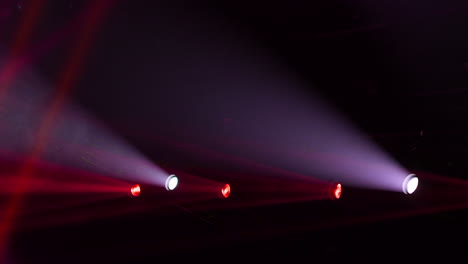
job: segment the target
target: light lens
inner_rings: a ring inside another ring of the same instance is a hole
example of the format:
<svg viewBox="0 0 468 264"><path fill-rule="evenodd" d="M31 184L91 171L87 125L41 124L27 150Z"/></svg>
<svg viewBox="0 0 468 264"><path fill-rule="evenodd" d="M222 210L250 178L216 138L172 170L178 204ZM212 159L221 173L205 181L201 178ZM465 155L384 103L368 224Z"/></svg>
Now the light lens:
<svg viewBox="0 0 468 264"><path fill-rule="evenodd" d="M339 199L341 197L342 193L342 187L341 183L337 183L339 184L336 184L333 194L335 198L335 199Z"/></svg>
<svg viewBox="0 0 468 264"><path fill-rule="evenodd" d="M172 174L167 179L165 185L166 189L171 191L175 189L177 187L178 183L178 177L176 175Z"/></svg>
<svg viewBox="0 0 468 264"><path fill-rule="evenodd" d="M418 186L419 182L418 176L417 178L415 174L411 174L407 176L403 182L403 186L402 186L404 194L410 194L414 193Z"/></svg>
<svg viewBox="0 0 468 264"><path fill-rule="evenodd" d="M131 195L135 197L139 196L141 192L141 189L139 185L138 184L134 186L130 189L130 191Z"/></svg>
<svg viewBox="0 0 468 264"><path fill-rule="evenodd" d="M228 198L230 196L231 188L229 184L224 184L226 185L223 185L220 191L221 197L224 198Z"/></svg>

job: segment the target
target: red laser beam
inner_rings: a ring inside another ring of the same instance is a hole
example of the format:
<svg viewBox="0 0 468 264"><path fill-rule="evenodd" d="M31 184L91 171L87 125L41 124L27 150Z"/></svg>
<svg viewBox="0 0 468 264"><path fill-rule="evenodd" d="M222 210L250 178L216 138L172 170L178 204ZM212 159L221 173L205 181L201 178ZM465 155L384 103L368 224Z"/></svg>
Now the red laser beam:
<svg viewBox="0 0 468 264"><path fill-rule="evenodd" d="M23 165L18 174L17 192L11 198L7 205L2 217L3 221L0 224L0 250L4 250L6 245L7 238L12 231L14 219L24 200L24 194L29 188L29 181L33 178L34 169L47 142L47 138L57 116L72 88L79 74L84 62L85 55L89 50L91 46L92 38L96 32L99 24L103 20L105 13L109 8L112 1L108 0L99 1L93 2L89 8L88 19L86 24L82 27L76 44L71 51L72 55L64 72L58 83L58 91L39 128L30 156ZM26 25L24 31L30 32L33 23L29 21L34 21L38 14L34 13L27 18L32 17L24 23ZM19 32L18 43L17 50L22 50L26 33ZM35 1L31 9L39 8L38 3L42 3L42 1ZM11 75L8 71L4 76L9 77L5 80L10 80Z"/></svg>
<svg viewBox="0 0 468 264"><path fill-rule="evenodd" d="M33 0L29 2L24 15L24 19L20 25L19 29L17 31L10 53L10 55L6 61L5 65L0 74L0 101L7 92L9 85L16 75L16 74L24 63L24 56L22 56L36 24L36 23L40 16L44 6L45 0Z"/></svg>
<svg viewBox="0 0 468 264"><path fill-rule="evenodd" d="M16 35L9 58L7 59L4 67L0 73L0 99L1 101L7 92L10 84L21 67L20 67L23 63L21 56L33 31L35 25L43 9L45 0L32 0L25 12L24 18L16 34ZM8 235L8 231L15 211L16 205L15 199L13 199L10 204L0 216L2 220L0 223L0 259L3 260L5 251L5 240Z"/></svg>

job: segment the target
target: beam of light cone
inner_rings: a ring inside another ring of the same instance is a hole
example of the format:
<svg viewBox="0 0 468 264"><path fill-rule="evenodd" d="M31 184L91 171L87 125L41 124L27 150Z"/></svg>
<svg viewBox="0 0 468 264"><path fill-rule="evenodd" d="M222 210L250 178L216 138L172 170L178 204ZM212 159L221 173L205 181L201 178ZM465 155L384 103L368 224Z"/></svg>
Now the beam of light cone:
<svg viewBox="0 0 468 264"><path fill-rule="evenodd" d="M168 173L156 165L146 157L142 153L102 124L89 113L75 105L71 104L64 105L60 113L56 116L53 126L49 127L50 133L42 143L35 143L34 134L42 118L48 111L48 102L52 100L52 94L47 84L31 71L22 72L21 78L5 99L4 105L0 105L0 115L2 119L0 123L0 150L16 157L21 158L32 152L34 147L41 150L41 159L49 162L68 166L74 168L93 172L121 179L130 182L140 182L160 186L164 186L166 178Z"/></svg>
<svg viewBox="0 0 468 264"><path fill-rule="evenodd" d="M167 173L147 158L142 153L102 124L90 114L75 105L67 104L57 117L45 142L41 143L41 159L46 161L117 178L130 182L137 182L160 186L164 186ZM20 158L32 152L34 144L34 130L40 125L39 121L47 111L47 102L52 99L47 85L32 72L22 75L22 80L8 96L4 106L0 108L0 115L4 117L0 123L0 150L8 154L7 158L14 157Z"/></svg>
<svg viewBox="0 0 468 264"><path fill-rule="evenodd" d="M179 181L177 176L173 174L168 176L165 185L166 189L170 191L174 190L178 185Z"/></svg>
<svg viewBox="0 0 468 264"><path fill-rule="evenodd" d="M60 79L58 90L51 103L47 108L46 113L41 119L41 123L34 135L34 142L32 145L32 150L18 174L18 180L20 183L18 190L7 203L4 215L0 216L5 220L0 223L0 250L2 250L13 227L14 219L24 200L24 194L28 191L29 185L28 181L33 178L34 168L42 153L47 143L51 129L56 118L71 90L83 63L85 55L89 49L94 31L97 29L96 24L102 20L104 12L107 8L107 1L103 1L91 6L90 13L89 23L82 28L81 32L81 37L74 48L72 55L65 70Z"/></svg>
<svg viewBox="0 0 468 264"><path fill-rule="evenodd" d="M172 101L177 100L187 108L191 113L181 110L171 112L170 116L165 115L158 121L164 124L167 118L178 127L166 127L168 135L173 135L179 131L184 131L188 142L208 142L217 150L296 172L302 175L310 175L329 182L340 181L343 185L400 192L402 180L410 173L355 125L332 107L318 94L311 91L311 85L292 72L286 65L281 65L271 54L245 39L218 24L194 29L197 33L184 31L190 27L185 27L177 27L178 31L170 35L163 31L158 33L166 42L154 42L145 31L135 36L147 44L148 49L141 49L131 53L136 60L128 59L130 65L142 65L141 60L145 60L152 70L157 69L171 74L153 74L141 75L141 71L132 71L131 66L120 72L112 72L113 75L135 72L132 85L141 88L137 94L139 105L135 107L122 100L116 109L112 109L116 114L125 111L123 105L128 105L140 117L139 121L156 124L155 119L156 114L172 107ZM157 85L162 82L171 83L172 91L164 91L159 98L142 88L151 85ZM168 18L154 18L158 21L170 27L191 21L190 19L182 21L175 15ZM203 95L194 100L195 92L193 82L204 89ZM189 34L197 37L181 43L176 36ZM150 133L160 132L160 125L153 128L144 128ZM200 50L193 47L192 43L202 43ZM154 50L165 50L165 54L161 56ZM148 111L147 105L155 105L152 112ZM186 62L186 56L192 56L193 60ZM137 125L134 120L129 119L128 123ZM216 111L213 111L213 102L216 102ZM207 125L193 127L194 123ZM220 120L214 126L212 120ZM223 123L227 116L230 121ZM224 132L220 137L220 128ZM121 38L116 33L116 40ZM215 71L217 78L212 78Z"/></svg>
<svg viewBox="0 0 468 264"><path fill-rule="evenodd" d="M115 193L126 193L130 187L129 182L105 175L69 167L70 166L62 166L41 160L36 164L35 171L35 177L29 179L29 184L28 193L35 194L63 194L92 193L96 194ZM5 194L12 194L16 193L20 190L18 186L20 183L17 178L17 172L24 161L23 157L19 158L10 153L0 153L0 179L3 184L0 185L0 195Z"/></svg>

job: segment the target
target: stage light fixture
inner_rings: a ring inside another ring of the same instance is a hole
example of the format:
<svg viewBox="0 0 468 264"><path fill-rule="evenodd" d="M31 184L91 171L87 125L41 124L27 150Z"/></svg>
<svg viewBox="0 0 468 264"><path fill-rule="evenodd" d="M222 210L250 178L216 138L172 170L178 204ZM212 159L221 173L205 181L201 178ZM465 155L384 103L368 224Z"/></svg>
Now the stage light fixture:
<svg viewBox="0 0 468 264"><path fill-rule="evenodd" d="M342 185L341 183L337 183L334 190L333 194L335 198L335 199L339 199L341 197L342 193Z"/></svg>
<svg viewBox="0 0 468 264"><path fill-rule="evenodd" d="M225 184L221 187L220 192L221 199L222 198L227 198L229 197L231 192L231 188L229 184Z"/></svg>
<svg viewBox="0 0 468 264"><path fill-rule="evenodd" d="M329 195L330 199L335 200L340 199L340 198L342 194L342 184L340 183L332 183L329 188Z"/></svg>
<svg viewBox="0 0 468 264"><path fill-rule="evenodd" d="M130 190L131 195L135 197L139 196L141 192L141 188L140 185L136 184L138 185L134 185Z"/></svg>
<svg viewBox="0 0 468 264"><path fill-rule="evenodd" d="M166 189L170 191L174 190L177 186L179 181L177 176L173 174L167 177L165 184Z"/></svg>
<svg viewBox="0 0 468 264"><path fill-rule="evenodd" d="M407 194L411 194L417 189L419 182L418 176L417 178L415 174L411 174L407 176L403 182L402 187L404 193Z"/></svg>

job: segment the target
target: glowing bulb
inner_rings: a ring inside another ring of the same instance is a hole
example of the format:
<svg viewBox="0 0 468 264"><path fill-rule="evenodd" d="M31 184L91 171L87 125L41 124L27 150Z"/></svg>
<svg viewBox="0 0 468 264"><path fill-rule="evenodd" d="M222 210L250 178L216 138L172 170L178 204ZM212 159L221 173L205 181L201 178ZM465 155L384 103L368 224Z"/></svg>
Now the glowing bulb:
<svg viewBox="0 0 468 264"><path fill-rule="evenodd" d="M131 195L135 197L140 195L141 191L141 189L139 185L138 184L134 186L130 189L130 191Z"/></svg>
<svg viewBox="0 0 468 264"><path fill-rule="evenodd" d="M231 188L229 184L224 184L226 185L223 185L220 191L222 199L223 198L228 198L230 196Z"/></svg>
<svg viewBox="0 0 468 264"><path fill-rule="evenodd" d="M340 198L342 195L342 184L340 183L331 183L333 184L329 185L328 190L329 198L333 200L335 200L340 199Z"/></svg>
<svg viewBox="0 0 468 264"><path fill-rule="evenodd" d="M175 189L177 187L178 183L178 177L176 175L172 174L167 179L165 185L166 189L171 191Z"/></svg>
<svg viewBox="0 0 468 264"><path fill-rule="evenodd" d="M415 174L411 174L407 176L403 182L402 186L404 194L412 194L417 188L419 183L419 179L417 178Z"/></svg>
<svg viewBox="0 0 468 264"><path fill-rule="evenodd" d="M333 194L334 194L335 199L339 199L341 197L342 193L342 187L341 183L337 183L339 184L336 184L335 189Z"/></svg>

